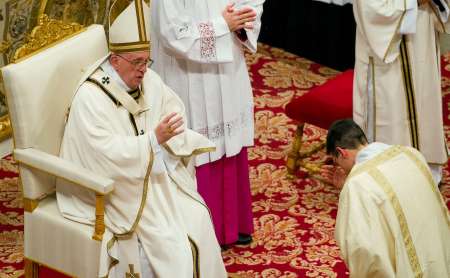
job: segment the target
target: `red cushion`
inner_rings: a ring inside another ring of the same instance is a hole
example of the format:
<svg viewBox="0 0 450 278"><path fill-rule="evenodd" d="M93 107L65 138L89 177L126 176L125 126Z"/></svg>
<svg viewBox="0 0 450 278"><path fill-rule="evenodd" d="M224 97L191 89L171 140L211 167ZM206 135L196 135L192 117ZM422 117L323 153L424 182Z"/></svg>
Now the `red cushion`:
<svg viewBox="0 0 450 278"><path fill-rule="evenodd" d="M353 80L353 69L344 72L329 80L322 85L314 88L304 95L294 99L286 106L286 114L291 118L298 121L315 125L325 129L328 129L331 124L336 120L346 118L352 118L352 102Z"/></svg>

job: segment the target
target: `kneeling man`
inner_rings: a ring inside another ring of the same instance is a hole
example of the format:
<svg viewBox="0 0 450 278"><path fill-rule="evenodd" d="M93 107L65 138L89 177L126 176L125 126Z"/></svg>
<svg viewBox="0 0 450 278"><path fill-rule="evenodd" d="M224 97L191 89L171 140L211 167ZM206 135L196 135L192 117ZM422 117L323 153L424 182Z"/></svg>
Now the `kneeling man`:
<svg viewBox="0 0 450 278"><path fill-rule="evenodd" d="M393 146L380 143L368 144L365 135L359 126L351 120L336 121L330 128L327 137L327 152L342 169L347 176L340 194L335 236L343 257L350 271L350 277L450 277L450 219L448 211L425 159L418 151L411 147Z"/></svg>

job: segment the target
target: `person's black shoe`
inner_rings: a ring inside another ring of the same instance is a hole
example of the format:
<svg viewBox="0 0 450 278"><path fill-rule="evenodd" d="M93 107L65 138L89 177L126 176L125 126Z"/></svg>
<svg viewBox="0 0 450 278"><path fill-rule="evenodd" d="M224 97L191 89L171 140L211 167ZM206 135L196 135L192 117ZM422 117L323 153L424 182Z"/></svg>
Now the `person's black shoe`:
<svg viewBox="0 0 450 278"><path fill-rule="evenodd" d="M230 246L225 244L224 245L220 245L222 253L224 251L226 251L231 248L230 247Z"/></svg>
<svg viewBox="0 0 450 278"><path fill-rule="evenodd" d="M239 235L238 239L235 244L238 245L246 245L251 243L252 241L252 236L247 234L243 234L239 233Z"/></svg>

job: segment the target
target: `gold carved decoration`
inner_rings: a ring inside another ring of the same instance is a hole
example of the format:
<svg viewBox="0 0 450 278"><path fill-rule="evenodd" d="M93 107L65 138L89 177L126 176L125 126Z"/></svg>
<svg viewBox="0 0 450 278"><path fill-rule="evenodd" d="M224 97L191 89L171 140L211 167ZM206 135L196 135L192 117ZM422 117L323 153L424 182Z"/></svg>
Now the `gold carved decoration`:
<svg viewBox="0 0 450 278"><path fill-rule="evenodd" d="M77 23L63 23L62 21L51 19L43 13L39 18L38 25L34 27L31 33L28 37L25 44L17 49L12 59L12 62L17 62L35 54L52 46L63 40L67 39L79 33L84 30L84 26ZM0 116L0 142L11 136L12 132L10 120L8 115ZM0 45L0 53L5 52L10 46L10 42L2 42ZM3 81L0 73L0 91L4 92Z"/></svg>
<svg viewBox="0 0 450 278"><path fill-rule="evenodd" d="M0 117L0 142L3 141L9 137L10 137L11 133L11 123L8 114Z"/></svg>
<svg viewBox="0 0 450 278"><path fill-rule="evenodd" d="M24 208L25 211L31 213L37 208L39 204L39 200L35 200L27 198L23 198L23 202Z"/></svg>
<svg viewBox="0 0 450 278"><path fill-rule="evenodd" d="M11 44L11 42L7 41L4 41L0 42L0 53L4 53L10 48Z"/></svg>
<svg viewBox="0 0 450 278"><path fill-rule="evenodd" d="M11 62L17 62L25 58L35 54L52 46L61 41L71 37L75 35L84 30L84 26L77 23L65 23L59 20L51 19L46 15L44 14L39 17L38 24L32 31L24 45L17 49Z"/></svg>
<svg viewBox="0 0 450 278"><path fill-rule="evenodd" d="M7 114L0 117L0 142L1 142L5 140L11 136L12 132L11 124L9 116L9 114ZM3 77L0 70L0 94L4 95L5 91L4 85L3 82Z"/></svg>
<svg viewBox="0 0 450 278"><path fill-rule="evenodd" d="M32 260L25 258L24 257L24 262L25 278L38 278L39 276L39 267L40 267L38 263L32 261Z"/></svg>

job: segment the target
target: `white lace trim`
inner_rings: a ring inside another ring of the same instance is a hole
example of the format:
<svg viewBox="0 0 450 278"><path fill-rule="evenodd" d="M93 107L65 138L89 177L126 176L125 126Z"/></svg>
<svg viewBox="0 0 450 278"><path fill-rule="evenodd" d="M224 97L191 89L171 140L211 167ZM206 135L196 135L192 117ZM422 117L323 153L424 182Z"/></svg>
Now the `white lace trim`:
<svg viewBox="0 0 450 278"><path fill-rule="evenodd" d="M198 129L195 129L195 131L203 135L209 139L214 141L222 137L231 137L235 136L240 133L241 130L248 127L249 125L253 120L253 110L252 108L248 110L241 112L240 117L228 122L223 122L213 126L210 126Z"/></svg>

